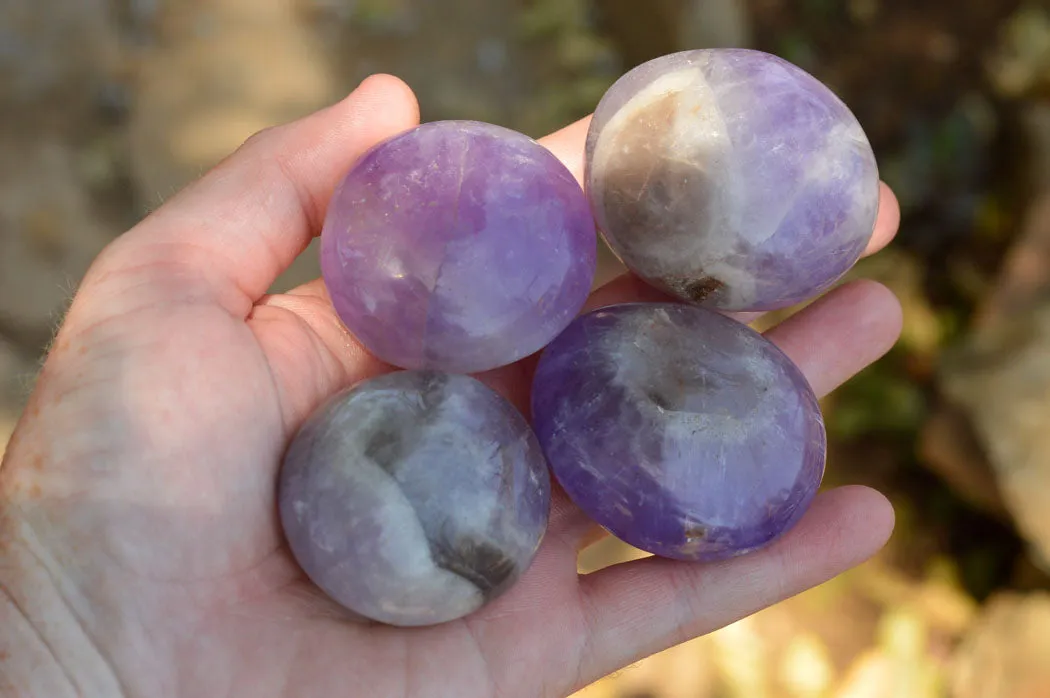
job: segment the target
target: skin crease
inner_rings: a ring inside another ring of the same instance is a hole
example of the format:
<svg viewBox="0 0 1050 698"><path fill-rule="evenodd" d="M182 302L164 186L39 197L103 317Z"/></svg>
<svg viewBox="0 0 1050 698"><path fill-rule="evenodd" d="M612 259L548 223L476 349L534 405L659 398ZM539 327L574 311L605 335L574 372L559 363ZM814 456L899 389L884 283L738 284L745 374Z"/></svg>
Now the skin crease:
<svg viewBox="0 0 1050 698"><path fill-rule="evenodd" d="M843 572L879 551L893 528L892 508L879 493L855 486L822 493L799 525L774 545L758 553L716 564L692 565L646 558L580 578L575 567L577 549L596 535L585 517L556 492L548 535L533 566L513 589L477 615L444 626L406 630L370 625L344 615L306 583L284 548L276 517L274 481L284 447L303 419L328 395L358 380L389 369L367 355L337 320L319 281L278 296L265 295L270 284L320 230L327 201L341 173L370 145L417 124L418 107L408 86L387 75L366 80L349 98L298 122L263 132L106 249L88 272L61 327L0 470L0 696L99 697L229 696L322 698L336 695L502 697L562 696L646 655L709 632ZM887 351L900 333L900 307L890 292L873 282L842 286L768 334L803 370L819 394L827 393ZM481 376L524 411L533 359ZM586 119L546 138L545 144L581 177ZM660 297L628 276L596 292L587 307ZM884 187L879 221L868 254L890 242L899 221L895 199Z"/></svg>

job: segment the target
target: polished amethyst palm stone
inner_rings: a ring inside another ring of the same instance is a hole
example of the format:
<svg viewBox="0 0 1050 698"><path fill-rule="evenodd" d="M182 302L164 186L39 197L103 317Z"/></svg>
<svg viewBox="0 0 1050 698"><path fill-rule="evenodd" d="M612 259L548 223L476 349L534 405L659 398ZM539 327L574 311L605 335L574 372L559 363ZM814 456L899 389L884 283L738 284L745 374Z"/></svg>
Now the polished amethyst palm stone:
<svg viewBox="0 0 1050 698"><path fill-rule="evenodd" d="M529 565L545 532L550 504L550 480L542 450L524 418L510 403L472 377L425 371L405 371L368 380L336 396L307 420L290 446L279 477L279 515L293 555L311 580L336 602L366 618L393 625L414 626L442 623L467 615L506 591Z"/></svg>
<svg viewBox="0 0 1050 698"><path fill-rule="evenodd" d="M794 525L811 503L823 475L826 439L819 403L801 372L779 349L755 331L716 312L695 306L662 303L614 305L579 317L543 352L534 380L532 402L533 424L556 478L574 502L596 522L629 544L660 556L685 560L717 560L764 547Z"/></svg>
<svg viewBox="0 0 1050 698"><path fill-rule="evenodd" d="M880 193L876 160L862 127L846 105L828 88L803 70L771 54L745 49L707 49L678 53L655 59L632 70L613 85L597 107L588 136L586 185L599 228L611 247L631 270L653 285L685 301L730 310L769 310L797 303L827 290L856 262L873 234Z"/></svg>
<svg viewBox="0 0 1050 698"><path fill-rule="evenodd" d="M343 180L331 200L322 235L321 269L334 306L347 328L377 357L398 367L473 373L509 364L541 349L577 315L591 289L596 263L596 232L588 201L574 176L552 153L527 136L496 126L466 120L428 123L380 144L364 155Z"/></svg>

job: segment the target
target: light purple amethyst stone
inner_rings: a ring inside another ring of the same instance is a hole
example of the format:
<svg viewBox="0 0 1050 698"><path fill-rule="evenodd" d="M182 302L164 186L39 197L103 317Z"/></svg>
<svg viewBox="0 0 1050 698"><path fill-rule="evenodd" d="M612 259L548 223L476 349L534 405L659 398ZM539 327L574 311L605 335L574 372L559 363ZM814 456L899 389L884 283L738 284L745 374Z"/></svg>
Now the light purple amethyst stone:
<svg viewBox="0 0 1050 698"><path fill-rule="evenodd" d="M402 371L368 380L336 396L309 418L290 445L280 474L278 498L281 522L292 552L307 576L335 601L358 614L383 623L404 626L436 624L463 617L505 592L527 570L546 529L550 503L550 478L540 445L522 415L509 403L473 377L425 371Z"/></svg>
<svg viewBox="0 0 1050 698"><path fill-rule="evenodd" d="M879 177L875 157L860 124L845 104L822 83L796 66L770 54L746 49L710 49L683 52L655 59L626 74L608 91L596 110L587 141L587 189L599 228L614 251L632 271L653 285L685 301L730 310L769 310L797 303L827 290L857 261L872 235L879 203Z"/></svg>
<svg viewBox="0 0 1050 698"><path fill-rule="evenodd" d="M742 554L769 544L795 524L812 501L823 475L827 440L818 401L801 372L777 347L748 327L711 310L682 304L627 304L596 310L577 319L543 352L534 381L532 399L533 424L553 472L571 499L592 519L629 544L663 557L687 560L714 560Z"/></svg>
<svg viewBox="0 0 1050 698"><path fill-rule="evenodd" d="M402 368L472 373L506 365L540 350L575 317L590 291L596 265L596 231L587 199L573 175L553 154L527 136L499 127L466 120L428 123L381 144L365 154L344 179L331 200L322 236L321 268L335 308L347 328L378 358Z"/></svg>

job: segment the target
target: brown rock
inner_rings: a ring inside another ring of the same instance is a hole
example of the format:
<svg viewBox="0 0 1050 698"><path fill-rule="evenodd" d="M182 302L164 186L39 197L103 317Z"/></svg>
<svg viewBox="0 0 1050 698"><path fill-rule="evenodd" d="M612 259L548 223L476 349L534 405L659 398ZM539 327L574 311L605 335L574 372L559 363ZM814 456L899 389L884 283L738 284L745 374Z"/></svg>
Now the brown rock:
<svg viewBox="0 0 1050 698"><path fill-rule="evenodd" d="M945 360L942 379L945 392L969 413L977 433L986 448L1006 504L1021 531L1044 562L1050 560L1050 409L1050 300L1031 304L1025 312L1002 317L999 321L976 334L965 348Z"/></svg>
<svg viewBox="0 0 1050 698"><path fill-rule="evenodd" d="M1002 496L1019 529L1033 547L1038 563L1050 570L1050 384L1050 178L1050 172L1034 172L1042 193L1034 198L1018 240L1006 258L996 288L983 305L969 339L961 349L945 357L942 366L942 384L946 394L966 411L995 471ZM1035 109L1028 114L1028 128L1040 162L1050 158L1050 118Z"/></svg>
<svg viewBox="0 0 1050 698"><path fill-rule="evenodd" d="M995 472L984 452L984 446L976 435L966 414L956 406L944 405L935 411L924 424L920 437L919 448L923 463L939 476L960 496L979 509L998 518L1008 520L1010 516L1001 494Z"/></svg>
<svg viewBox="0 0 1050 698"><path fill-rule="evenodd" d="M1027 595L1005 594L993 599L960 646L952 663L951 698L1045 698L1050 695L1050 607L1050 593Z"/></svg>

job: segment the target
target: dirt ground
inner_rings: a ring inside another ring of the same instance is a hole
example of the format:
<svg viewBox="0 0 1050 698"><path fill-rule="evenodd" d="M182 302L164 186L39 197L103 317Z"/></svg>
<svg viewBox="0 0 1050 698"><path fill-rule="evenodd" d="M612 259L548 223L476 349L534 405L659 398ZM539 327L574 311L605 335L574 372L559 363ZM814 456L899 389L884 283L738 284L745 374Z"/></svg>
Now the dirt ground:
<svg viewBox="0 0 1050 698"><path fill-rule="evenodd" d="M373 71L397 73L418 92L424 119L475 118L540 135L587 113L621 72L647 58L692 46L744 45L776 52L809 70L833 87L855 109L904 208L902 233L895 247L857 269L892 286L906 307L905 335L897 349L826 402L832 444L829 483L862 482L887 490L898 509L899 529L886 553L861 569L797 599L641 664L583 692L589 698L780 698L1022 698L1050 695L1050 679L1040 661L1050 641L1050 446L1043 426L1050 421L1050 38L1050 9L1038 2L982 0L805 0L649 0L47 0L7 0L0 5L0 445L6 441L52 333L79 279L100 249L260 128L295 118L340 97ZM588 551L580 565L587 570L635 554L612 540ZM278 282L282 288L317 275L313 249ZM616 270L607 256L602 274Z"/></svg>

